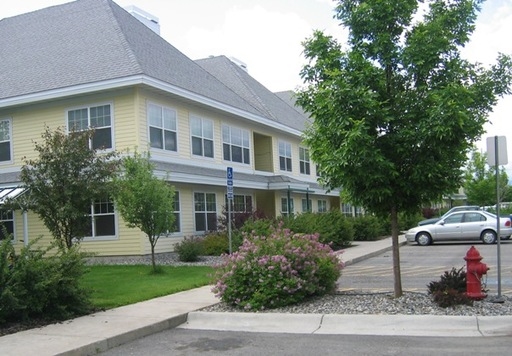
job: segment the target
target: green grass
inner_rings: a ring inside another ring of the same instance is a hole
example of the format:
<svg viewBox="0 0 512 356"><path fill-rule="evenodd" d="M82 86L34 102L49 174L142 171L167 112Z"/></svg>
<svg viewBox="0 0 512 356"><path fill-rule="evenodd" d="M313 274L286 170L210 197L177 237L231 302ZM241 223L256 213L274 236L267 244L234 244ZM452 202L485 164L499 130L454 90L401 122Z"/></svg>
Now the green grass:
<svg viewBox="0 0 512 356"><path fill-rule="evenodd" d="M159 266L160 273L153 273L151 266L139 265L118 266L114 265L97 265L89 267L89 271L83 277L83 285L92 292L91 299L93 304L99 308L109 309L179 292L203 286L211 283L214 268L206 266Z"/></svg>

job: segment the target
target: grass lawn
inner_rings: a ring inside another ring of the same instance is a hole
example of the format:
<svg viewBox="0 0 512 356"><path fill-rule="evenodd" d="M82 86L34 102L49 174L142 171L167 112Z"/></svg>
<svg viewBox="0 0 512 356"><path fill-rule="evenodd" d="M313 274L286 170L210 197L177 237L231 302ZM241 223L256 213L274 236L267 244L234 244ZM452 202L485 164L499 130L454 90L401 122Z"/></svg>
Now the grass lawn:
<svg viewBox="0 0 512 356"><path fill-rule="evenodd" d="M85 287L92 291L91 300L96 307L108 309L138 302L203 286L212 283L213 268L208 266L161 266L162 273L153 274L151 266L143 265L96 265L89 267L89 271L84 275L83 282Z"/></svg>

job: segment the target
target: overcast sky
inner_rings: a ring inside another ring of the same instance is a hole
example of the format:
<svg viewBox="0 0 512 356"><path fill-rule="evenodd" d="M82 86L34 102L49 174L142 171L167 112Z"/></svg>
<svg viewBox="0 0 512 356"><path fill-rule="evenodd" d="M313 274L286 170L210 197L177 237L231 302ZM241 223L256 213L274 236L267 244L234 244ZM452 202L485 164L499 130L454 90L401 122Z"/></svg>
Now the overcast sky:
<svg viewBox="0 0 512 356"><path fill-rule="evenodd" d="M294 89L301 84L299 72L305 61L301 54L302 50L301 42L312 34L313 30L318 29L336 37L342 41L347 34L333 18L334 1L329 0L113 0L123 7L134 5L159 18L161 36L183 53L192 59L204 58L210 55L224 55L235 58L247 64L249 72L252 76L272 91L278 91ZM463 51L464 56L470 60L488 65L494 62L498 52L512 54L512 0L488 0L483 5L471 43ZM512 134L512 125L509 117L512 113L512 95L501 100L489 117L491 124L485 126L487 131L478 147L486 151L486 137L497 135L507 136L509 162L508 167L509 177L512 177ZM69 2L69 0L0 0L0 18L9 17L50 6Z"/></svg>

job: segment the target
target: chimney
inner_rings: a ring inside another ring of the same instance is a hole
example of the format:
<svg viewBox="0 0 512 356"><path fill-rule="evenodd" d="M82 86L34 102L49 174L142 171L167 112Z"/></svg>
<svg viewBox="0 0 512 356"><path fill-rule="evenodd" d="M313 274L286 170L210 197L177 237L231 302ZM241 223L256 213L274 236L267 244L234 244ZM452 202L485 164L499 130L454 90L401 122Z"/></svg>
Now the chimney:
<svg viewBox="0 0 512 356"><path fill-rule="evenodd" d="M160 35L160 29L159 20L158 18L139 8L133 5L132 5L125 7L126 12L127 11L136 18L152 30L159 35Z"/></svg>

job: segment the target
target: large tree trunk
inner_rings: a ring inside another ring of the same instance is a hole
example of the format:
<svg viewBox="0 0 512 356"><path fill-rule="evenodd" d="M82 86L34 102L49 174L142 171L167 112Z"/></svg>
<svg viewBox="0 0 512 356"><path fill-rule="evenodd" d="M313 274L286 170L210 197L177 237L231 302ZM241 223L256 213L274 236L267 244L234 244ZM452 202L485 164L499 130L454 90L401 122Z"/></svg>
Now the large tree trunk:
<svg viewBox="0 0 512 356"><path fill-rule="evenodd" d="M391 211L391 224L392 242L393 262L394 284L394 294L395 298L401 297L403 293L402 289L401 276L400 265L399 246L399 242L398 238L399 234L398 217L398 213L395 206Z"/></svg>

